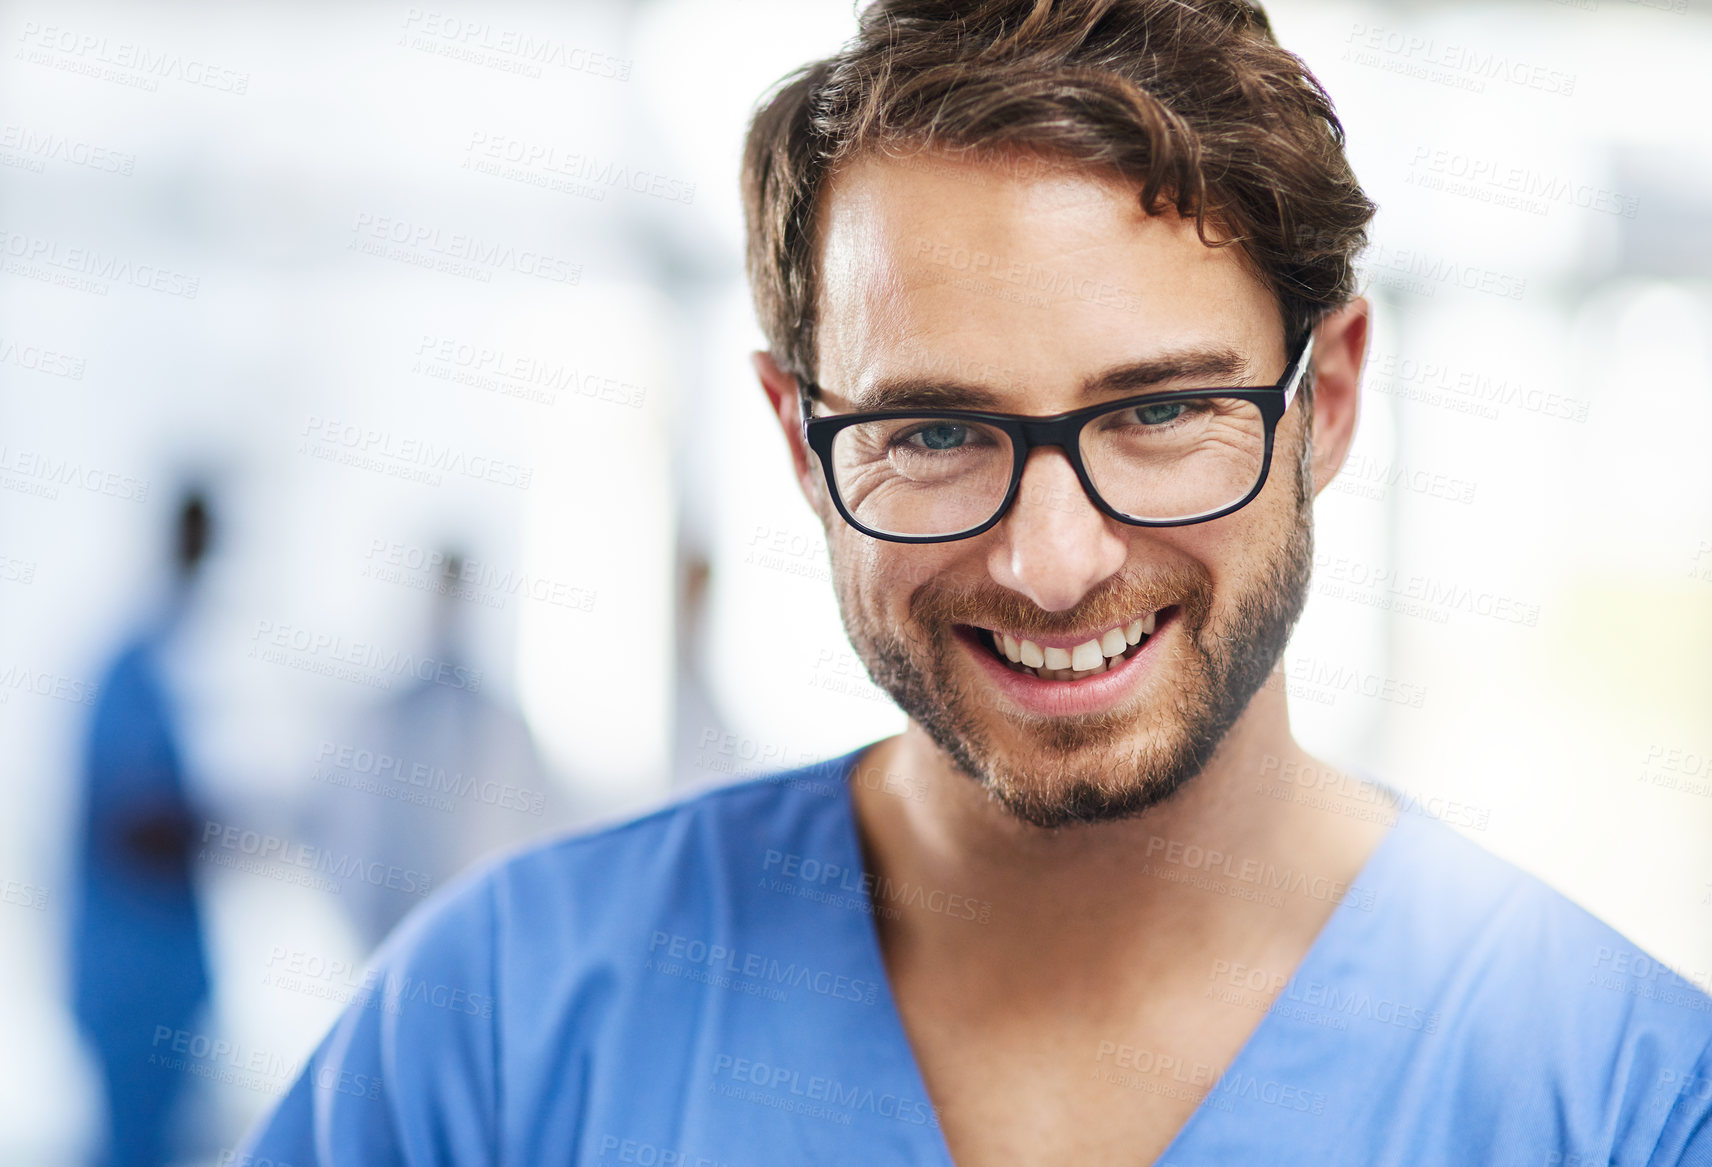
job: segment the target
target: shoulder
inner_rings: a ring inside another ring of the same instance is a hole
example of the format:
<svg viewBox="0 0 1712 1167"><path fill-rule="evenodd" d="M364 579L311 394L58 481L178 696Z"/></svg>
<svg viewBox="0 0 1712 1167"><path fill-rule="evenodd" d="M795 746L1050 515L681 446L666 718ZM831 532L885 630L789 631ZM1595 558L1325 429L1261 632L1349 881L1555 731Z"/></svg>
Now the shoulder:
<svg viewBox="0 0 1712 1167"><path fill-rule="evenodd" d="M720 864L751 843L822 829L848 807L844 776L850 754L799 768L685 791L655 809L563 835L490 862L467 877L490 885L501 896L511 889L543 890L564 885L564 878L592 874L626 874L631 890L638 890L652 880L670 882L674 866Z"/></svg>
<svg viewBox="0 0 1712 1167"><path fill-rule="evenodd" d="M687 793L655 811L539 844L470 871L443 888L406 918L378 950L364 982L275 1113L252 1137L249 1153L321 1164L311 1147L388 1147L408 1162L490 1163L506 1129L505 1105L534 1114L576 1113L552 1101L556 1092L581 1097L598 1035L615 1027L634 1037L660 1016L658 1004L637 994L636 983L649 953L768 911L741 882L742 870L842 827L844 756L800 769Z"/></svg>
<svg viewBox="0 0 1712 1167"><path fill-rule="evenodd" d="M1442 954L1466 975L1483 972L1467 987L1472 991L1522 987L1501 975L1527 969L1540 1008L1576 1001L1578 1016L1591 1023L1643 1022L1662 1014L1680 1023L1678 1027L1712 1041L1712 973L1674 969L1542 880L1440 822L1404 814L1389 845L1387 887L1380 895L1407 925L1437 936L1436 949L1454 941L1455 951Z"/></svg>
<svg viewBox="0 0 1712 1167"><path fill-rule="evenodd" d="M693 910L710 889L727 888L735 869L766 865L769 855L839 828L848 804L843 781L849 754L800 768L686 791L653 810L569 833L478 865L452 883L403 924L386 948L429 956L459 952L472 941L504 948L574 943L584 952L609 926Z"/></svg>
<svg viewBox="0 0 1712 1167"><path fill-rule="evenodd" d="M1396 980L1429 1005L1438 1018L1439 1038L1420 1041L1413 1060L1447 1089L1457 1091L1469 1113L1490 1110L1494 1130L1516 1130L1518 1115L1552 1127L1551 1139L1567 1156L1586 1152L1585 1162L1662 1163L1688 1162L1665 1154L1671 1139L1687 1140L1712 1111L1712 999L1705 990L1712 979L1705 971L1675 970L1553 888L1438 821L1405 813L1376 865L1375 916L1385 915Z"/></svg>

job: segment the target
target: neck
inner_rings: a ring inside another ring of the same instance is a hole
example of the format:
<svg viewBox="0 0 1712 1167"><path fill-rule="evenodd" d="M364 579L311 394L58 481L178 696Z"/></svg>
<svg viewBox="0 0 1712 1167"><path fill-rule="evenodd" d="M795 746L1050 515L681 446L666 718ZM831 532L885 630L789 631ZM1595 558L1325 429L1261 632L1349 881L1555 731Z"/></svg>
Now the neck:
<svg viewBox="0 0 1712 1167"><path fill-rule="evenodd" d="M960 928L924 912L876 912L883 946L890 952L1000 955L1006 948L1026 968L1033 954L1050 951L1052 966L1070 957L1089 963L1177 960L1202 963L1206 946L1229 949L1256 934L1297 936L1304 951L1384 833L1384 826L1296 801L1302 773L1332 772L1301 749L1290 733L1281 682L1261 689L1206 767L1169 800L1129 819L1046 830L1018 820L957 769L918 726L873 746L857 762L852 793L870 866L882 887L915 886L990 904L989 926ZM1259 893L1277 872L1302 873L1307 894ZM899 790L927 792L922 799L897 796Z"/></svg>

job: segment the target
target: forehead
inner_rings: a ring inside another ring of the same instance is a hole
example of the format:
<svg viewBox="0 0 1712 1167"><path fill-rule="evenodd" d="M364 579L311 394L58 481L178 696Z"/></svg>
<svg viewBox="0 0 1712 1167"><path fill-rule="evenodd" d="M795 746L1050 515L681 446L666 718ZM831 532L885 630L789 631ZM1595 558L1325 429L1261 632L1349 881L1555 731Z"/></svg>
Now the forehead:
<svg viewBox="0 0 1712 1167"><path fill-rule="evenodd" d="M991 387L1021 412L1042 412L1081 404L1077 387L1107 369L1189 346L1225 346L1249 356L1267 381L1284 360L1280 316L1274 297L1243 263L1236 247L1211 248L1199 241L1192 220L1144 214L1133 186L1098 175L1015 158L997 162L962 161L924 153L905 160L865 156L838 173L822 198L819 240L819 383L847 397L892 378L934 376Z"/></svg>

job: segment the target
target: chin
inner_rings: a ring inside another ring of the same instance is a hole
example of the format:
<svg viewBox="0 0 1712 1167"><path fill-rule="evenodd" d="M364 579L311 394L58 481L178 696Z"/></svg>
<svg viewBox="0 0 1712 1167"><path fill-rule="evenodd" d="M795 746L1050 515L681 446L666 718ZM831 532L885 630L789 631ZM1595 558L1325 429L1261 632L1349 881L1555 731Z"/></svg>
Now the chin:
<svg viewBox="0 0 1712 1167"><path fill-rule="evenodd" d="M1012 816L1037 828L1051 829L1116 821L1138 817L1171 798L1179 787L1144 783L1113 789L1075 780L1064 786L1049 790L1004 791L989 785L990 796Z"/></svg>
<svg viewBox="0 0 1712 1167"><path fill-rule="evenodd" d="M1213 749L1190 740L1169 744L1157 741L1132 744L1078 740L1077 727L1052 723L1036 729L1011 726L1004 746L987 738L975 743L953 734L933 739L963 774L983 788L991 800L1020 821L1046 829L1135 818L1170 800L1201 772ZM932 737L934 727L923 726Z"/></svg>

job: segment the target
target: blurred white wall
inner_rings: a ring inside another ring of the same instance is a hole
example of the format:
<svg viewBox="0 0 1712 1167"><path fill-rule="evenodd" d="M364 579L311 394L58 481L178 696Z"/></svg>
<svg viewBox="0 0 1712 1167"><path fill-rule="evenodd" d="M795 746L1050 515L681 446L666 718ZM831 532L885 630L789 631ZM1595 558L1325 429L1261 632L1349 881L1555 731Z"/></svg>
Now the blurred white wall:
<svg viewBox="0 0 1712 1167"><path fill-rule="evenodd" d="M319 752L399 682L376 662L425 645L431 552L453 539L478 563L464 610L488 689L521 705L565 793L589 816L644 805L679 785L829 756L898 729L902 717L862 674L837 619L818 526L799 497L746 359L759 342L741 275L737 159L747 112L785 70L835 47L854 24L848 0L296 5L41 3L0 4L0 577L1 883L30 890L0 902L0 1029L23 1056L0 1060L0 1162L79 1162L94 1089L62 1002L68 854L84 706L73 698L160 594L166 517L181 473L198 472L216 489L220 552L178 663L198 795L219 820L290 830ZM1348 472L1320 502L1316 590L1289 656L1293 712L1304 742L1333 762L1471 809L1451 819L1702 981L1712 964L1712 486L1711 127L1699 113L1712 17L1676 0L1377 5L1284 0L1267 6L1283 42L1307 60L1339 104L1356 170L1381 208L1366 276L1377 319L1362 428ZM267 982L281 951L361 961L335 902L315 891L211 868L205 875L220 986L206 1029L288 1062L305 1054L339 1005ZM272 1096L208 1082L211 1161ZM698 563L708 566L705 619L679 628L679 595Z"/></svg>

